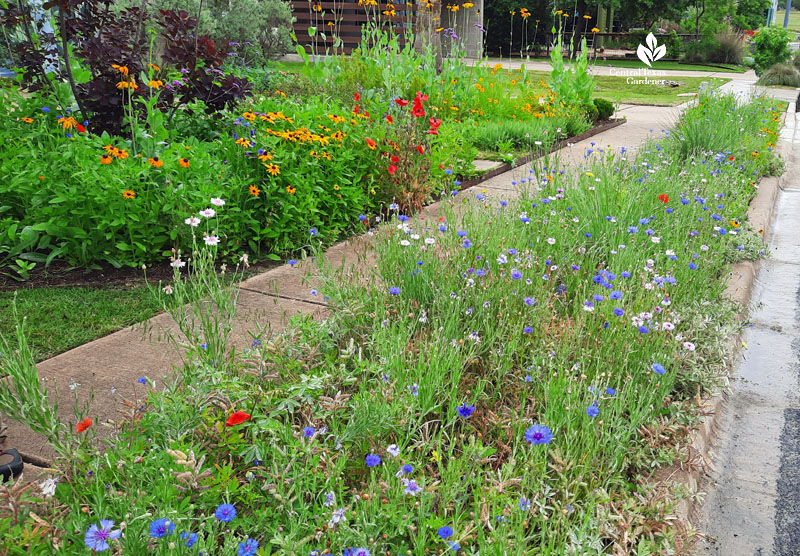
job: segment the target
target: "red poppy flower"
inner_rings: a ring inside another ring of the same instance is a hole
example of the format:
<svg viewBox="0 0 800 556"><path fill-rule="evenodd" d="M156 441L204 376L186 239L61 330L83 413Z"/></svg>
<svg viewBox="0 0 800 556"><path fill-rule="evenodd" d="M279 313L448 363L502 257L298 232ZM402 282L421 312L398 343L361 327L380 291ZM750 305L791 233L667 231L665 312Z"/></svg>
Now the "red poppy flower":
<svg viewBox="0 0 800 556"><path fill-rule="evenodd" d="M404 107L406 106L410 103L408 102L410 101L398 98L394 101L399 105Z"/></svg>
<svg viewBox="0 0 800 556"><path fill-rule="evenodd" d="M77 127L78 132L84 133L86 132L86 128L81 124L77 124L76 129Z"/></svg>
<svg viewBox="0 0 800 556"><path fill-rule="evenodd" d="M393 164L397 164L399 161L399 157L395 155L390 156L390 160Z"/></svg>
<svg viewBox="0 0 800 556"><path fill-rule="evenodd" d="M353 110L354 115L355 114L358 114L360 109L358 104L356 104Z"/></svg>
<svg viewBox="0 0 800 556"><path fill-rule="evenodd" d="M88 429L88 428L92 426L93 422L91 418L87 417L76 425L76 429L77 433L81 433Z"/></svg>
<svg viewBox="0 0 800 556"><path fill-rule="evenodd" d="M386 117L386 121L390 124L393 124L394 121L391 115L387 115Z"/></svg>
<svg viewBox="0 0 800 556"><path fill-rule="evenodd" d="M417 92L416 94L416 98L422 101L427 101L429 97L427 96L429 95L425 94L424 95L420 92Z"/></svg>
<svg viewBox="0 0 800 556"><path fill-rule="evenodd" d="M396 172L398 168L393 164L388 166L388 172L390 175L394 175Z"/></svg>
<svg viewBox="0 0 800 556"><path fill-rule="evenodd" d="M658 200L665 204L668 203L669 199L669 196L665 194L661 194L658 196Z"/></svg>
<svg viewBox="0 0 800 556"><path fill-rule="evenodd" d="M415 106L412 110L412 115L418 118L421 117L425 116L426 112L425 111L420 104L419 106Z"/></svg>
<svg viewBox="0 0 800 556"><path fill-rule="evenodd" d="M444 165L440 164L438 167L443 170L444 169Z"/></svg>
<svg viewBox="0 0 800 556"><path fill-rule="evenodd" d="M422 145L418 145L416 148L417 150L420 154L424 154L424 147Z"/></svg>
<svg viewBox="0 0 800 556"><path fill-rule="evenodd" d="M729 157L729 160L734 160L735 157L732 155Z"/></svg>
<svg viewBox="0 0 800 556"><path fill-rule="evenodd" d="M238 425L250 419L251 415L243 411L235 411L226 421L225 426L229 427Z"/></svg>
<svg viewBox="0 0 800 556"><path fill-rule="evenodd" d="M360 101L361 97L361 95L360 94L356 92L354 95L354 101L356 102Z"/></svg>

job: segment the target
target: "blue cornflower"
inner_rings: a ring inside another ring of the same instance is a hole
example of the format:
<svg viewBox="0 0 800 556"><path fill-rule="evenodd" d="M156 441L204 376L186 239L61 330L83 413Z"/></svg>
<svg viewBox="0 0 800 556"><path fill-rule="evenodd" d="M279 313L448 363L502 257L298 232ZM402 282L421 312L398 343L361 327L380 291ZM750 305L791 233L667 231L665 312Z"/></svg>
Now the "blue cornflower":
<svg viewBox="0 0 800 556"><path fill-rule="evenodd" d="M225 523L229 523L231 521L235 518L237 513L235 507L231 504L224 503L219 505L214 514L216 519Z"/></svg>
<svg viewBox="0 0 800 556"><path fill-rule="evenodd" d="M163 518L162 519L158 519L152 522L150 526L150 534L151 538L161 538L165 536L170 535L174 532L175 527L174 523L167 519Z"/></svg>
<svg viewBox="0 0 800 556"><path fill-rule="evenodd" d="M649 333L649 328L645 326L640 326L638 329L640 333L645 334Z"/></svg>
<svg viewBox="0 0 800 556"><path fill-rule="evenodd" d="M195 533L186 531L180 534L180 538L184 541L185 546L192 547L196 543L198 539L198 535Z"/></svg>
<svg viewBox="0 0 800 556"><path fill-rule="evenodd" d="M405 222L410 220L410 218L406 215L401 215L403 214L399 215L398 216L398 220L402 222Z"/></svg>
<svg viewBox="0 0 800 556"><path fill-rule="evenodd" d="M599 410L597 406L593 404L586 408L586 412L589 417L593 418L599 415Z"/></svg>
<svg viewBox="0 0 800 556"><path fill-rule="evenodd" d="M313 426L308 426L303 429L304 438L305 437L311 437L315 434L316 430Z"/></svg>
<svg viewBox="0 0 800 556"><path fill-rule="evenodd" d="M309 293L310 293L311 296L315 296L318 295L318 291L315 289L311 289Z"/></svg>
<svg viewBox="0 0 800 556"><path fill-rule="evenodd" d="M109 540L114 540L119 538L121 534L121 529L112 530L114 523L112 520L100 520L99 525L92 524L85 534L84 541L86 546L96 552L104 552L110 548Z"/></svg>
<svg viewBox="0 0 800 556"><path fill-rule="evenodd" d="M605 390L606 394L610 396L614 396L616 394L616 390L614 388L608 387Z"/></svg>
<svg viewBox="0 0 800 556"><path fill-rule="evenodd" d="M389 293L392 295L398 295L401 293L401 289L398 287L390 287L389 289Z"/></svg>
<svg viewBox="0 0 800 556"><path fill-rule="evenodd" d="M636 233L638 232L638 228L635 226L629 226L626 230L630 233Z"/></svg>
<svg viewBox="0 0 800 556"><path fill-rule="evenodd" d="M655 373L661 375L665 374L666 370L665 370L664 366L658 363L654 363L653 365L652 363L652 368Z"/></svg>
<svg viewBox="0 0 800 556"><path fill-rule="evenodd" d="M294 259L291 259L287 261L287 263L288 265L293 266L299 263L298 262L298 261Z"/></svg>
<svg viewBox="0 0 800 556"><path fill-rule="evenodd" d="M451 551L457 552L461 548L458 542L451 542L447 544L449 545L448 546Z"/></svg>
<svg viewBox="0 0 800 556"><path fill-rule="evenodd" d="M596 294L594 295L593 296L593 300L599 302L604 300L604 296L602 295Z"/></svg>
<svg viewBox="0 0 800 556"><path fill-rule="evenodd" d="M512 269L511 274L511 278L515 280L520 280L523 276L523 275L520 271L516 269Z"/></svg>
<svg viewBox="0 0 800 556"><path fill-rule="evenodd" d="M719 228L718 233L721 235L726 235L728 233L726 229L724 228Z"/></svg>
<svg viewBox="0 0 800 556"><path fill-rule="evenodd" d="M256 539L247 538L245 541L240 543L237 553L238 556L255 556L256 552L258 549L258 543Z"/></svg>
<svg viewBox="0 0 800 556"><path fill-rule="evenodd" d="M524 432L524 439L532 445L549 444L554 436L548 426L534 424Z"/></svg>
<svg viewBox="0 0 800 556"><path fill-rule="evenodd" d="M610 293L609 295L609 299L616 300L620 299L623 297L623 293L621 291L615 290Z"/></svg>
<svg viewBox="0 0 800 556"><path fill-rule="evenodd" d="M471 246L473 245L472 243L468 238L465 238L462 244L462 247L467 248L473 247Z"/></svg>
<svg viewBox="0 0 800 556"><path fill-rule="evenodd" d="M404 464L402 468L403 473L408 474L412 473L413 471L413 466L410 464Z"/></svg>
<svg viewBox="0 0 800 556"><path fill-rule="evenodd" d="M520 510L524 511L528 511L529 510L531 506L531 502L525 497L520 497L518 502L518 506Z"/></svg>
<svg viewBox="0 0 800 556"><path fill-rule="evenodd" d="M137 380L138 383L143 384L147 384L147 378L144 376L143 376L138 379Z"/></svg>
<svg viewBox="0 0 800 556"><path fill-rule="evenodd" d="M362 220L362 222L367 220L367 216L363 214L360 214L358 217L361 222Z"/></svg>
<svg viewBox="0 0 800 556"><path fill-rule="evenodd" d="M207 343L204 342L200 344L200 349L203 350L207 350L208 348L208 347Z"/></svg>
<svg viewBox="0 0 800 556"><path fill-rule="evenodd" d="M466 418L470 417L475 411L475 405L470 405L463 404L457 408L457 412L461 417Z"/></svg>
<svg viewBox="0 0 800 556"><path fill-rule="evenodd" d="M309 232L311 236L314 236L318 235L318 231L317 229L312 227L312 228L309 229Z"/></svg>
<svg viewBox="0 0 800 556"><path fill-rule="evenodd" d="M627 271L624 271L620 273L620 276L623 278L629 278L631 275L631 273Z"/></svg>
<svg viewBox="0 0 800 556"><path fill-rule="evenodd" d="M443 224L440 224L438 228L440 232L444 232L447 231L447 226Z"/></svg>
<svg viewBox="0 0 800 556"><path fill-rule="evenodd" d="M528 306L532 306L535 304L535 300L533 298L529 297L525 297L523 300L525 305Z"/></svg>
<svg viewBox="0 0 800 556"><path fill-rule="evenodd" d="M49 112L50 112L50 108L45 106L46 107L42 107L41 110L46 113Z"/></svg>
<svg viewBox="0 0 800 556"><path fill-rule="evenodd" d="M445 174L450 175L453 173L453 170L448 168L444 170Z"/></svg>
<svg viewBox="0 0 800 556"><path fill-rule="evenodd" d="M357 548L348 548L343 552L343 556L370 556L370 552L367 548L359 547Z"/></svg>
<svg viewBox="0 0 800 556"><path fill-rule="evenodd" d="M463 230L459 230L458 232L457 230L457 236L462 238L467 236L468 234L469 233Z"/></svg>
<svg viewBox="0 0 800 556"><path fill-rule="evenodd" d="M376 454L370 454L365 457L365 462L368 467L375 467L379 465L380 465L381 461L382 461L380 456Z"/></svg>
<svg viewBox="0 0 800 556"><path fill-rule="evenodd" d="M530 334L534 331L533 330L531 326L526 326L523 328L523 332L526 334Z"/></svg>
<svg viewBox="0 0 800 556"><path fill-rule="evenodd" d="M446 539L450 538L453 534L454 532L452 528L448 526L443 526L439 528L437 532L438 536L442 539Z"/></svg>

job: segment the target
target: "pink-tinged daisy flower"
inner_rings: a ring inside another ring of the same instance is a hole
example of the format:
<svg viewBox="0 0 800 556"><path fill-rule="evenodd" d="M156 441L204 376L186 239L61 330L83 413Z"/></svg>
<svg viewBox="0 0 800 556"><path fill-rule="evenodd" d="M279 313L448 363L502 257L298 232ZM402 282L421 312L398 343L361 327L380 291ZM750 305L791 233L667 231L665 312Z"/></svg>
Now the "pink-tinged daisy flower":
<svg viewBox="0 0 800 556"><path fill-rule="evenodd" d="M211 235L213 236L206 236L203 238L206 245L209 246L215 246L219 244L219 236L215 236Z"/></svg>

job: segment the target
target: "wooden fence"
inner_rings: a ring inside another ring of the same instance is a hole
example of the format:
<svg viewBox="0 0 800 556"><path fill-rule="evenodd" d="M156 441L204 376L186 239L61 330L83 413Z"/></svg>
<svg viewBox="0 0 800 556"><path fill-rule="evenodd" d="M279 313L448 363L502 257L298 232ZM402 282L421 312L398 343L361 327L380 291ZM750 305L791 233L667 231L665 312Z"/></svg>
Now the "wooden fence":
<svg viewBox="0 0 800 556"><path fill-rule="evenodd" d="M362 27L371 21L380 21L382 28L396 33L401 44L405 43L404 33L412 28L416 19L417 3L410 6L408 2L382 3L369 6L359 4L358 0L320 1L292 0L293 14L296 20L292 27L300 45L315 45L317 53L323 53L328 49L333 50L337 36L341 41L337 51L348 53L361 43L362 35Z"/></svg>

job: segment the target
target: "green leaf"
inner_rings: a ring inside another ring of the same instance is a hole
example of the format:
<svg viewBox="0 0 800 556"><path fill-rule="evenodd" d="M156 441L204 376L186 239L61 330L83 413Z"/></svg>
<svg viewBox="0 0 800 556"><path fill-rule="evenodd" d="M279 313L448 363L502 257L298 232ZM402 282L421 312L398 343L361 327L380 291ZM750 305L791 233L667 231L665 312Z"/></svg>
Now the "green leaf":
<svg viewBox="0 0 800 556"><path fill-rule="evenodd" d="M280 259L282 258L275 254L269 254L265 257L271 260L278 261L282 260Z"/></svg>

